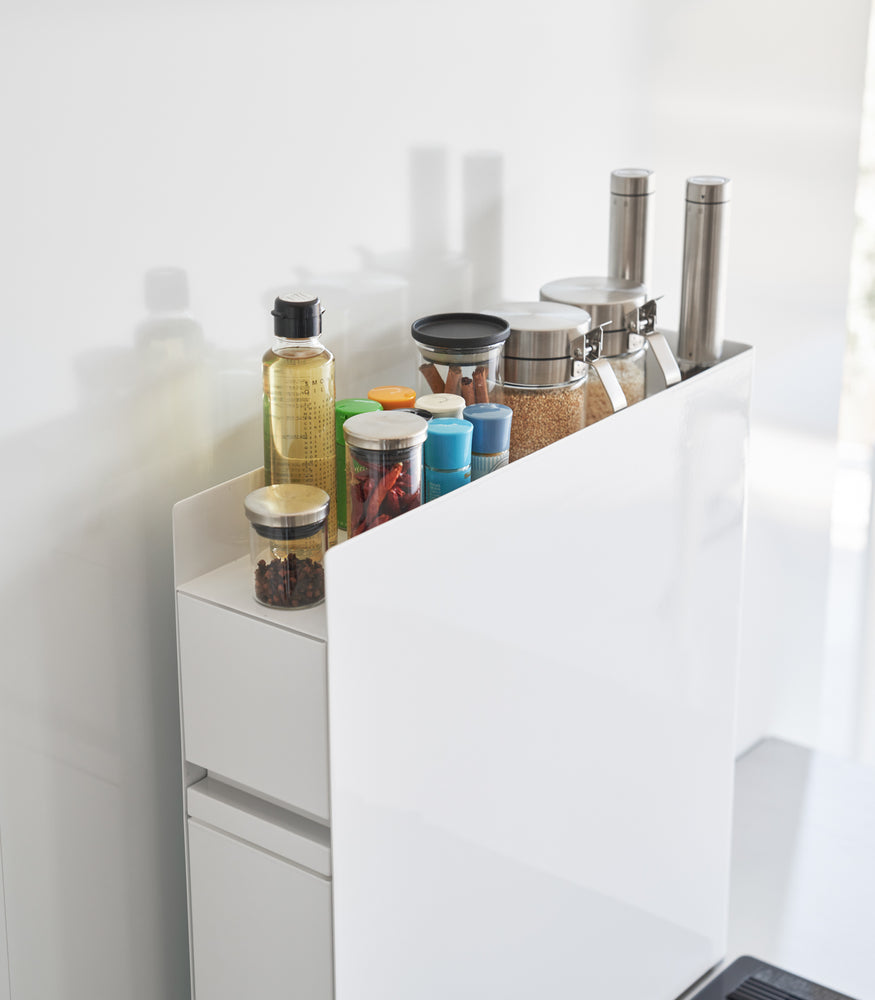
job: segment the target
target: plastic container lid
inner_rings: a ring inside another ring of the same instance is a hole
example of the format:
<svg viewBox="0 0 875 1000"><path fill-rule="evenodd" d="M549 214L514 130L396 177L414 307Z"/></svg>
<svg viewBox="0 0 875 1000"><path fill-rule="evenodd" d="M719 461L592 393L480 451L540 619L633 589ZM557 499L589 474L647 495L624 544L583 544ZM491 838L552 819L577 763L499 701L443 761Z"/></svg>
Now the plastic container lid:
<svg viewBox="0 0 875 1000"><path fill-rule="evenodd" d="M324 310L318 296L303 292L296 292L276 298L273 311L275 336L287 339L306 339L320 335L322 327L322 314Z"/></svg>
<svg viewBox="0 0 875 1000"><path fill-rule="evenodd" d="M461 469L471 464L473 424L463 419L449 418L434 418L428 425L428 435L425 443L423 455L425 464L432 469L445 470Z"/></svg>
<svg viewBox="0 0 875 1000"><path fill-rule="evenodd" d="M361 413L351 417L343 424L343 432L346 443L353 447L374 451L386 451L411 447L423 443L428 432L429 422L419 415L402 410L390 410Z"/></svg>
<svg viewBox="0 0 875 1000"><path fill-rule="evenodd" d="M417 398L417 406L428 411L431 415L436 417L455 416L462 412L466 404L464 397L450 393L434 393L422 395Z"/></svg>
<svg viewBox="0 0 875 1000"><path fill-rule="evenodd" d="M468 313L460 312L429 315L416 320L412 325L411 331L414 341L423 346L460 351L482 349L503 344L509 335L510 329L506 321L496 316L477 313Z"/></svg>
<svg viewBox="0 0 875 1000"><path fill-rule="evenodd" d="M389 410L414 407L416 396L415 390L402 386L380 386L371 389L368 393L368 399L379 402L385 410Z"/></svg>
<svg viewBox="0 0 875 1000"><path fill-rule="evenodd" d="M473 425L472 451L477 454L486 455L496 454L509 450L509 445L513 412L511 408L502 404L488 403L480 403L467 406L463 413L464 419Z"/></svg>
<svg viewBox="0 0 875 1000"><path fill-rule="evenodd" d="M381 404L375 400L354 398L339 399L335 404L335 430L336 442L340 443L344 441L342 428L345 421L356 414L367 412L374 412L382 409Z"/></svg>
<svg viewBox="0 0 875 1000"><path fill-rule="evenodd" d="M406 408L406 407L392 412L400 412L416 414L429 422L434 416L432 412L424 408L414 407Z"/></svg>
<svg viewBox="0 0 875 1000"><path fill-rule="evenodd" d="M330 503L330 497L323 489L314 486L299 484L275 484L260 488L247 495L244 501L245 512L248 519L253 525L272 528L296 528L320 524L326 520Z"/></svg>

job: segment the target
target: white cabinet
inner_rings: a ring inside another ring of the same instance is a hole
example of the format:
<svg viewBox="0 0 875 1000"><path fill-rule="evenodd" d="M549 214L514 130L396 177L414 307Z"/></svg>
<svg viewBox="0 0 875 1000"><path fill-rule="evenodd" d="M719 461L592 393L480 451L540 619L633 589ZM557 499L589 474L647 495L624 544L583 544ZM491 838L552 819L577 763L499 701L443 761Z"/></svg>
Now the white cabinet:
<svg viewBox="0 0 875 1000"><path fill-rule="evenodd" d="M325 642L277 627L229 609L180 593L177 603L179 652L186 758L213 773L252 788L302 813L328 821L328 755ZM248 580L248 566L232 568Z"/></svg>
<svg viewBox="0 0 875 1000"><path fill-rule="evenodd" d="M189 817L188 828L193 975L197 1000L240 1000L247 997L270 998L295 997L310 1000L332 1000L331 919L331 881L299 867L282 856L266 851Z"/></svg>
<svg viewBox="0 0 875 1000"><path fill-rule="evenodd" d="M721 958L725 946L736 680L751 350L728 344L725 362L458 491L332 549L326 558L326 606L299 613L263 608L252 599L242 498L262 481L257 471L178 504L174 511L183 737L188 803L189 893L196 1000L228 996L319 997L333 975L335 1000L423 1000L598 996L603 1000L670 1000ZM311 913L313 968L300 966L287 941L304 909Z"/></svg>

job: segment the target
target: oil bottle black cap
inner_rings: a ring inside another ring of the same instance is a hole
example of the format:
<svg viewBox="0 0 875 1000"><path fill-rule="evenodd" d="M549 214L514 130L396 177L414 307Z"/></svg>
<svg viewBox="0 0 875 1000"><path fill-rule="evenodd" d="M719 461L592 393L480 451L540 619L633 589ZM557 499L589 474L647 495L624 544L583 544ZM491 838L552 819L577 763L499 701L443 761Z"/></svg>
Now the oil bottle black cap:
<svg viewBox="0 0 875 1000"><path fill-rule="evenodd" d="M287 339L301 339L319 336L322 328L321 318L323 309L318 296L303 292L295 292L276 298L273 311L275 336Z"/></svg>

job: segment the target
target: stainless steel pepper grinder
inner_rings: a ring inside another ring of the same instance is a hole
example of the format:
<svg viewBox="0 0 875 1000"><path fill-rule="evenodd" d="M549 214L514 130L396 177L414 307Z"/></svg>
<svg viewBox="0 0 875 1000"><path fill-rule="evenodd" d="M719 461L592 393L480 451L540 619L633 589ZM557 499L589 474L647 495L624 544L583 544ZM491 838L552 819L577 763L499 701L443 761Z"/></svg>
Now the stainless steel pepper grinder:
<svg viewBox="0 0 875 1000"><path fill-rule="evenodd" d="M651 253L655 180L655 171L639 168L615 169L611 175L611 193L608 277L628 280L649 287L651 275Z"/></svg>
<svg viewBox="0 0 875 1000"><path fill-rule="evenodd" d="M721 176L695 176L688 179L686 190L686 206L678 348L678 361L684 378L719 361L723 349L725 293L728 253L729 216L731 180Z"/></svg>

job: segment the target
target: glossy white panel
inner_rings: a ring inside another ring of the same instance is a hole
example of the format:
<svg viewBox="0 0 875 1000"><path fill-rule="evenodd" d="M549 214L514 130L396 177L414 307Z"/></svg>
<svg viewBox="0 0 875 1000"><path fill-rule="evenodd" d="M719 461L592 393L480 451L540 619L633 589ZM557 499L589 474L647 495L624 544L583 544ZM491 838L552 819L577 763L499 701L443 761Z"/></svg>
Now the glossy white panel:
<svg viewBox="0 0 875 1000"><path fill-rule="evenodd" d="M317 818L328 820L328 747L324 642L304 637L182 594L177 597L184 759Z"/></svg>
<svg viewBox="0 0 875 1000"><path fill-rule="evenodd" d="M263 468L258 468L223 483L214 484L195 496L182 499L172 509L174 567L177 586L182 586L227 564L249 554L249 524L240 515L243 509L244 500L248 493L264 484Z"/></svg>
<svg viewBox="0 0 875 1000"><path fill-rule="evenodd" d="M738 762L736 776L730 940L730 955L751 954L852 997L875 997L875 971L871 958L875 911L875 770L775 739L766 739Z"/></svg>
<svg viewBox="0 0 875 1000"><path fill-rule="evenodd" d="M743 351L724 364L328 553L327 569L337 1000L405 997L595 995L617 1000L672 998L721 956L725 940L746 452L751 353ZM410 585L427 573L430 586Z"/></svg>
<svg viewBox="0 0 875 1000"><path fill-rule="evenodd" d="M238 1000L248 997L276 1000L333 1000L331 957L331 882L193 820L188 820L189 833L194 981L194 1000Z"/></svg>

